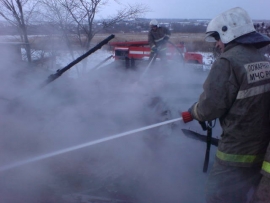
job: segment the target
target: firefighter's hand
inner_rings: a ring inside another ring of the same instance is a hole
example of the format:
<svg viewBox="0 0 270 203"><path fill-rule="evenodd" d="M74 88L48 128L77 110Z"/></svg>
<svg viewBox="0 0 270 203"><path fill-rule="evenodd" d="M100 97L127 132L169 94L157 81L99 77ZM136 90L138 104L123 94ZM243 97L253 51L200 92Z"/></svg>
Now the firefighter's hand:
<svg viewBox="0 0 270 203"><path fill-rule="evenodd" d="M151 47L151 52L156 53L157 51L157 47L155 45Z"/></svg>

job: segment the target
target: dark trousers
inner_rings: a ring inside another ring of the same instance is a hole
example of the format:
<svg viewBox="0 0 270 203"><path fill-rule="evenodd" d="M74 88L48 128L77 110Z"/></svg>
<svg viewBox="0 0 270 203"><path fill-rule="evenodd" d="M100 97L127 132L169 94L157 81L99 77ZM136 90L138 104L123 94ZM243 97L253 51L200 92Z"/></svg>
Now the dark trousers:
<svg viewBox="0 0 270 203"><path fill-rule="evenodd" d="M263 176L253 196L250 202L251 203L270 203L270 178Z"/></svg>
<svg viewBox="0 0 270 203"><path fill-rule="evenodd" d="M209 175L206 187L206 202L209 203L247 203L248 199L248 195L251 189L254 189L258 185L260 180L262 176L260 173L260 166L256 167L239 167L229 166L223 165L217 161L215 161L214 165Z"/></svg>

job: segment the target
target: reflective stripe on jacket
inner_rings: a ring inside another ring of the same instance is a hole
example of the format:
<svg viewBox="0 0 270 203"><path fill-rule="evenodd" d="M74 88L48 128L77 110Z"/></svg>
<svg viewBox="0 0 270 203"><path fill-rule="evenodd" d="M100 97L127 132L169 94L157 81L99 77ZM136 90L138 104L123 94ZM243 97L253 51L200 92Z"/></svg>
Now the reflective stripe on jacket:
<svg viewBox="0 0 270 203"><path fill-rule="evenodd" d="M270 145L269 143L265 157L265 159L262 166L262 174L268 177L269 179L270 177Z"/></svg>
<svg viewBox="0 0 270 203"><path fill-rule="evenodd" d="M217 151L216 155L220 160L228 162L241 163L249 163L262 162L264 157L263 155L244 155L230 154L224 153L218 150Z"/></svg>
<svg viewBox="0 0 270 203"><path fill-rule="evenodd" d="M269 178L270 176L270 163L266 161L263 162L262 170L267 173L269 174Z"/></svg>
<svg viewBox="0 0 270 203"><path fill-rule="evenodd" d="M270 139L270 123L269 119L270 105L270 64L260 52L255 47L251 46L230 43L232 44L227 45L223 54L214 63L203 87L204 91L201 95L197 104L192 107L192 116L199 121L207 121L219 118L221 126L223 130L219 143L217 155L218 161L226 165L239 166L251 166L257 164L261 164Z"/></svg>

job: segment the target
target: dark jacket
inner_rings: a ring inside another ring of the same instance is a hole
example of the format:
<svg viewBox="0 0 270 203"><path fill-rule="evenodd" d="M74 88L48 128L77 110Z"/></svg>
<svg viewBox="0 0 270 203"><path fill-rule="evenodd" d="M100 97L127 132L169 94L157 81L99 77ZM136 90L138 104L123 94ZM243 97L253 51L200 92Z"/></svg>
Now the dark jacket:
<svg viewBox="0 0 270 203"><path fill-rule="evenodd" d="M260 52L253 45L243 45L236 43L231 43L226 46L224 53L215 61L203 87L204 91L201 95L198 102L192 107L192 116L199 121L209 121L219 117L223 132L219 144L217 154L217 159L223 164L235 166L251 166L262 163L270 138L270 123L269 119L270 105L270 64Z"/></svg>
<svg viewBox="0 0 270 203"><path fill-rule="evenodd" d="M165 37L170 37L171 33L170 33L169 29L168 29L164 27L157 27L157 29L155 31L151 29L148 34L148 41L150 45L150 47L162 45L164 44L162 43Z"/></svg>

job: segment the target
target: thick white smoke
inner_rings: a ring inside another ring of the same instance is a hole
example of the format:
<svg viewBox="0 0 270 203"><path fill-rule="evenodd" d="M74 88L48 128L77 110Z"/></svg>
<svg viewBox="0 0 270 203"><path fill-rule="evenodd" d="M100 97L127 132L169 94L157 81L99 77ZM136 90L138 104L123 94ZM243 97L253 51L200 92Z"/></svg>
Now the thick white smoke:
<svg viewBox="0 0 270 203"><path fill-rule="evenodd" d="M101 138L160 122L165 119L179 118L179 111L185 111L198 99L206 73L199 73L182 66L180 62L161 64L159 60L151 67L144 78L140 79L141 74L147 65L146 61L138 63L135 69L127 69L120 63L114 62L97 70L90 70L77 78L69 77L66 73L52 83L41 89L37 88L51 73L40 70L30 70L18 63L14 64L9 62L1 66L0 108L1 112L0 129L1 133L0 152L0 167ZM204 185L207 175L202 173L202 169L206 144L185 137L180 128L187 128L200 129L200 125L195 122L185 125L181 121L173 124L146 131L49 158L20 166L0 173L0 196L6 203L21 202L79 202L74 196L80 198L94 196L115 199L126 199L125 202L204 202ZM213 146L211 161L215 150Z"/></svg>

